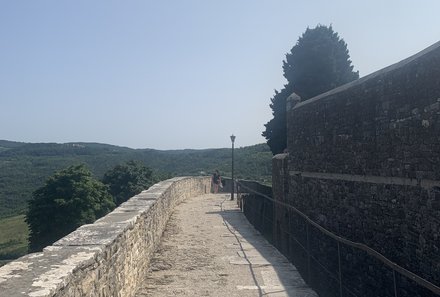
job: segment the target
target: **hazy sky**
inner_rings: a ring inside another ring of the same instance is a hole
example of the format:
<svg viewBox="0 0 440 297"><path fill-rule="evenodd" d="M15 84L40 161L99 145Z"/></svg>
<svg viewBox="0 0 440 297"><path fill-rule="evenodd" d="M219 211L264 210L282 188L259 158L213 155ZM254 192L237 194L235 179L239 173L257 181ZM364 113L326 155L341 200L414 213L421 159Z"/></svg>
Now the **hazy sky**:
<svg viewBox="0 0 440 297"><path fill-rule="evenodd" d="M267 121L272 117L269 103L275 89L280 89L286 82L282 75L282 61L305 29L319 24L330 25L347 42L354 68L363 76L406 58L440 40L440 0L386 0L343 1L315 0L300 1L290 0L168 0L118 1L74 0L32 1L0 0L0 139L30 142L98 142L138 148L172 149L230 147L230 133L237 135L236 146L247 146L265 141L261 134Z"/></svg>

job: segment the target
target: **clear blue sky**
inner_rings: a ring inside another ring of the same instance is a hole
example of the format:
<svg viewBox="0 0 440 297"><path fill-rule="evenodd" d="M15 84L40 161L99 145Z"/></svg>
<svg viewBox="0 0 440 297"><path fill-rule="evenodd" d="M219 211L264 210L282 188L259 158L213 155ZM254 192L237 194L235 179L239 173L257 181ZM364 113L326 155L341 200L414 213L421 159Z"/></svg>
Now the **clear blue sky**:
<svg viewBox="0 0 440 297"><path fill-rule="evenodd" d="M29 142L98 142L138 148L173 149L230 147L230 133L237 135L236 146L245 146L265 142L261 135L265 123L272 117L269 103L275 89L281 89L285 81L282 75L282 60L308 26L313 28L318 24L331 25L347 43L355 69L363 76L399 61L422 50L440 39L440 1L410 0L329 1L325 0L223 0L219 1L197 0L116 1L78 0L29 1L0 0L0 139Z"/></svg>

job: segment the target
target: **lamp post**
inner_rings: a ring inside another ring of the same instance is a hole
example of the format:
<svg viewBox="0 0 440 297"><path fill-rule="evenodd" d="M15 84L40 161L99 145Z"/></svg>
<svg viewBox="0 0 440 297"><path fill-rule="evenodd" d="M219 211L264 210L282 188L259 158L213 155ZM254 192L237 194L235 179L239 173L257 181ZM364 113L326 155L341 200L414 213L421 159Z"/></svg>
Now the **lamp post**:
<svg viewBox="0 0 440 297"><path fill-rule="evenodd" d="M235 186L234 175L234 143L236 136L233 135L233 133L230 137L232 144L232 177L231 195L231 199L229 200L234 200L234 190Z"/></svg>

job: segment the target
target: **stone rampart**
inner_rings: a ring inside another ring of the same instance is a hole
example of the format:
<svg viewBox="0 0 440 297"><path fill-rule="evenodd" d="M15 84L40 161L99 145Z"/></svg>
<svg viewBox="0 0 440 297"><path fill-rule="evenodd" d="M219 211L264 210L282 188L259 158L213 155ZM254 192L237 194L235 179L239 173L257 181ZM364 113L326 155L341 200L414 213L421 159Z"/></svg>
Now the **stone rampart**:
<svg viewBox="0 0 440 297"><path fill-rule="evenodd" d="M138 285L144 278L152 255L159 242L167 221L175 206L188 197L208 193L210 189L210 177L188 178L172 178L154 185L147 190L133 197L110 213L93 224L85 225L38 253L29 254L0 268L0 296L9 297L28 296L32 297L65 296L73 297L86 296L133 296Z"/></svg>
<svg viewBox="0 0 440 297"><path fill-rule="evenodd" d="M358 80L303 102L288 105L287 117L288 171L286 178L283 157L274 158L275 178L274 183L274 197L290 204L303 212L316 222L335 233L357 242L365 243L398 264L440 286L440 77L440 42L412 57ZM292 221L286 212L280 211L277 217L281 225ZM287 190L284 183L287 177L288 183Z"/></svg>

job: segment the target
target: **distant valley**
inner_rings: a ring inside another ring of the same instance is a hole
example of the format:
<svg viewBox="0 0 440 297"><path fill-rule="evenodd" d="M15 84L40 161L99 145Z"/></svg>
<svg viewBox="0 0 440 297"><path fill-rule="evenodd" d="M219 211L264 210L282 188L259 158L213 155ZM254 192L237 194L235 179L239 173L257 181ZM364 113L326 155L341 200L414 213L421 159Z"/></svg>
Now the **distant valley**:
<svg viewBox="0 0 440 297"><path fill-rule="evenodd" d="M138 149L95 143L67 143L63 144L51 143L25 143L0 140L0 218L24 213L27 205L27 201L38 187L42 186L45 180L57 171L74 164L85 163L97 178L101 178L105 172L118 164L131 160L139 160L152 169L159 176L163 178L186 175L198 175L211 174L216 168L225 176L231 175L231 148L195 150L190 149L182 150L170 150ZM271 180L271 153L267 144L259 144L252 146L244 147L235 149L235 177L240 178L258 180L269 184Z"/></svg>

